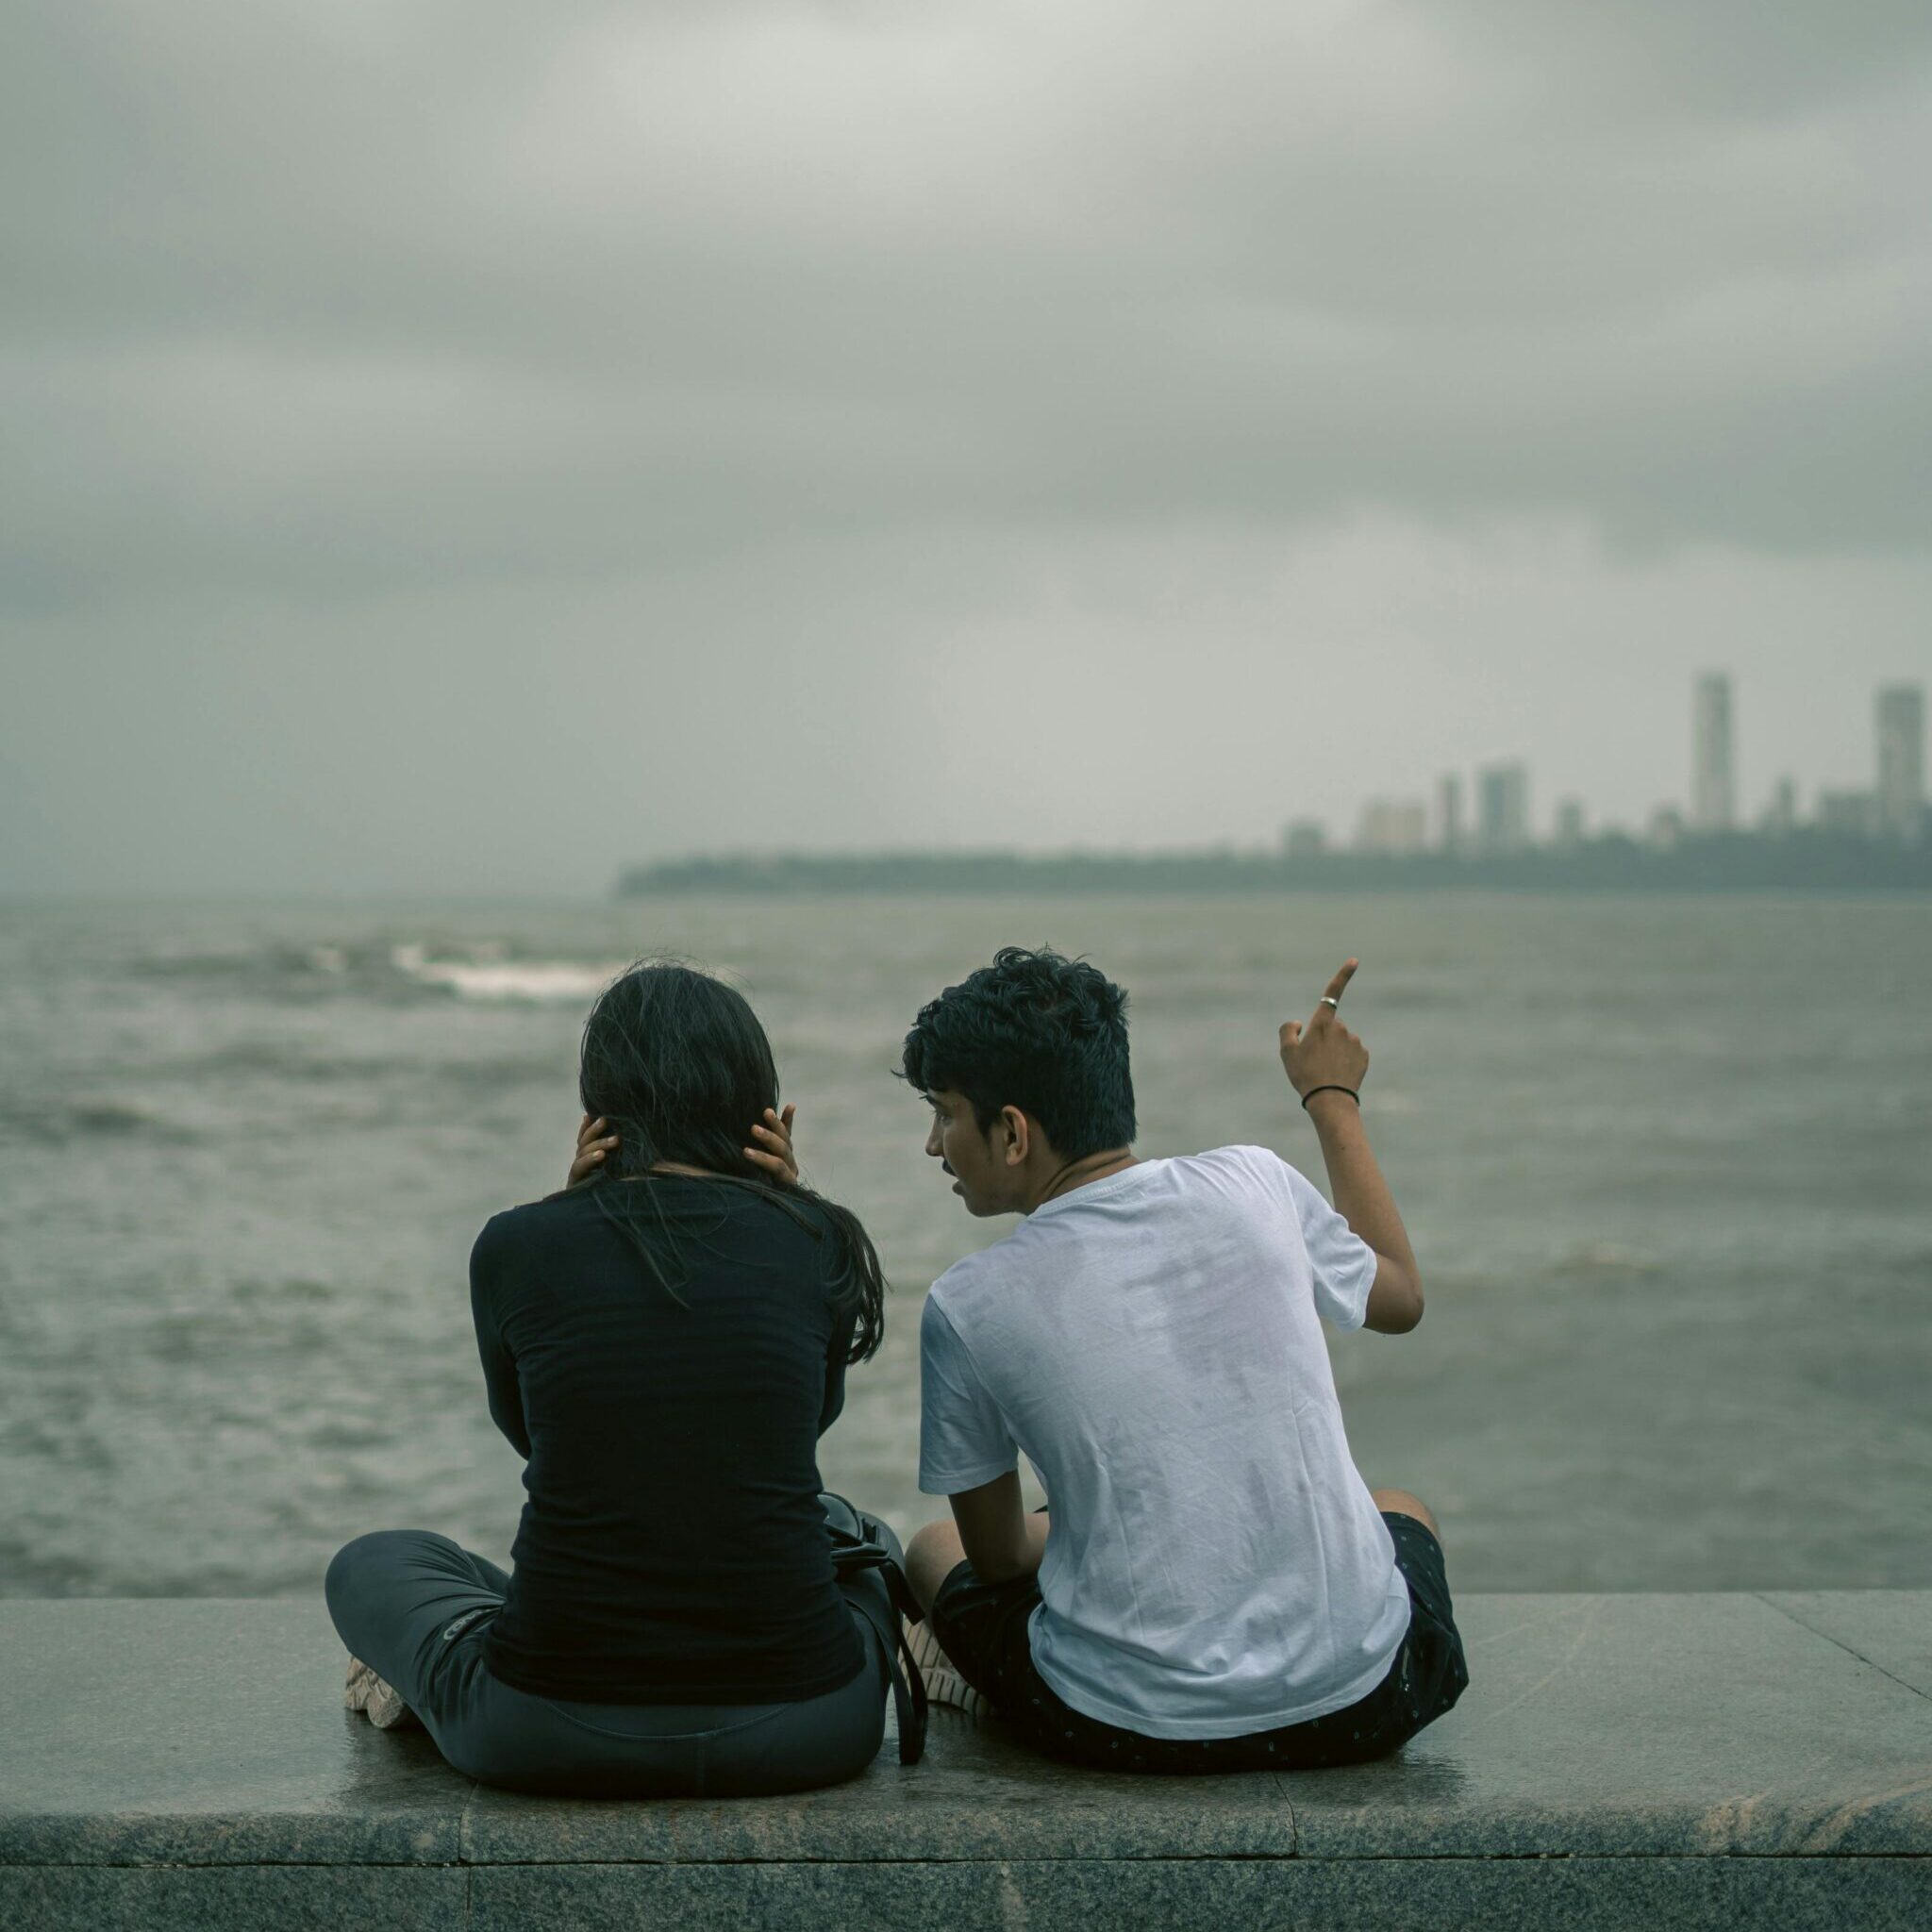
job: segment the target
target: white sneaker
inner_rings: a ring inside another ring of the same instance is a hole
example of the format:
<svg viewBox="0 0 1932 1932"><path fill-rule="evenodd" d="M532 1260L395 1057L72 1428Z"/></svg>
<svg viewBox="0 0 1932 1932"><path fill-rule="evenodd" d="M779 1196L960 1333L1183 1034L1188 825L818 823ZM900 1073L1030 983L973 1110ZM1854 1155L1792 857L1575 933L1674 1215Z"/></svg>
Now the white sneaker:
<svg viewBox="0 0 1932 1932"><path fill-rule="evenodd" d="M378 1729L421 1727L421 1721L393 1689L368 1665L352 1657L349 1660L345 1682L344 1704L349 1710L361 1710Z"/></svg>
<svg viewBox="0 0 1932 1932"><path fill-rule="evenodd" d="M905 1625L908 1645L925 1683L928 1699L932 1703L961 1710L974 1717L991 1714L991 1704L966 1682L947 1656L933 1632L929 1619L916 1625Z"/></svg>

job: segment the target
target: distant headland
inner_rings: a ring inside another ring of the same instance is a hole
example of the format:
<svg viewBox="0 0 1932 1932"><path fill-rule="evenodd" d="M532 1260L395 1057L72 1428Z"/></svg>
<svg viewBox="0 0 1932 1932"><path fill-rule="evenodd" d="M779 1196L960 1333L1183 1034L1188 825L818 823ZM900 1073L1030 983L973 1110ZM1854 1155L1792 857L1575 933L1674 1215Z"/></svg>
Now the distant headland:
<svg viewBox="0 0 1932 1932"><path fill-rule="evenodd" d="M1932 840L1896 842L1803 827L1777 835L1742 832L1687 836L1666 846L1610 833L1571 844L1493 853L1287 852L1221 848L1151 853L1074 851L1044 856L1009 851L736 854L688 857L628 869L616 885L619 896L791 894L1191 894L1342 891L1386 892L1460 890L1550 892L1636 891L1932 891Z"/></svg>

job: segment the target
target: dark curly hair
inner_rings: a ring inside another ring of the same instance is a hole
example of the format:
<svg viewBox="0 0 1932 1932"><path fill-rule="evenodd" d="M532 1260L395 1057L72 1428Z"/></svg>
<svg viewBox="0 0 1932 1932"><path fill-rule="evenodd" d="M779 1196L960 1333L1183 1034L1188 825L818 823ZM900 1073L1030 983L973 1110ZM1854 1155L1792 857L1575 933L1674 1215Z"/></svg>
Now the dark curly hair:
<svg viewBox="0 0 1932 1932"><path fill-rule="evenodd" d="M1091 965L1051 951L1006 947L995 958L923 1008L905 1041L900 1075L923 1094L951 1091L968 1098L982 1133L1006 1106L1015 1107L1041 1124L1057 1153L1069 1161L1132 1142L1136 1128L1124 992Z"/></svg>

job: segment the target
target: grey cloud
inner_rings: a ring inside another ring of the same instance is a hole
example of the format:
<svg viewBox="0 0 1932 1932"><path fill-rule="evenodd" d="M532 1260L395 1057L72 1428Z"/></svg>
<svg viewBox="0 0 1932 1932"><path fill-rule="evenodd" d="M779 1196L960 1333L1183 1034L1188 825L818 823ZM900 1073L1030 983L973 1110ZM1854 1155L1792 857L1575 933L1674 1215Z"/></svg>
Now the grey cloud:
<svg viewBox="0 0 1932 1932"><path fill-rule="evenodd" d="M1127 524L1178 515L1292 524L1367 502L1445 521L1547 509L1588 515L1624 540L1889 548L1923 540L1919 458L1932 425L1932 222L1915 184L1932 139L1932 55L1919 8L1860 9L1832 29L1747 8L1534 9L1473 0L1463 7L1038 13L817 8L496 9L90 8L63 14L11 59L5 229L18 274L0 386L37 458L8 466L16 579L50 597L201 578L338 587L453 577L468 570L592 571L858 526Z"/></svg>
<svg viewBox="0 0 1932 1932"><path fill-rule="evenodd" d="M1665 0L1634 0L1552 9L1529 0L1460 0L1455 11L1483 34L1492 53L1525 43L1565 58L1569 73L1595 82L1600 91L1622 88L1624 104L1641 110L1679 104L1759 114L1796 112L1902 79L1907 88L1921 82L1932 55L1932 19L1915 0L1866 0L1847 8L1780 7L1774 12L1750 0L1710 0L1689 8Z"/></svg>

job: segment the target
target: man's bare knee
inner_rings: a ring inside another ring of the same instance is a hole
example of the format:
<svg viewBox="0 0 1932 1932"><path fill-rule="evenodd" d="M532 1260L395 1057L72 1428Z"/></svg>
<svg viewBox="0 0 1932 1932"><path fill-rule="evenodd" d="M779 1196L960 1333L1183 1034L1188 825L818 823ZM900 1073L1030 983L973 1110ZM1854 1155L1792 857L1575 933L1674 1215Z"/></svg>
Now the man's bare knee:
<svg viewBox="0 0 1932 1932"><path fill-rule="evenodd" d="M1432 1511L1421 1499L1410 1492L1397 1489L1378 1489L1372 1491L1373 1498L1379 1511L1406 1515L1417 1519L1440 1540L1440 1527Z"/></svg>
<svg viewBox="0 0 1932 1932"><path fill-rule="evenodd" d="M915 1534L907 1549L907 1577L922 1607L928 1610L946 1578L965 1556L956 1524L948 1519L929 1523Z"/></svg>

